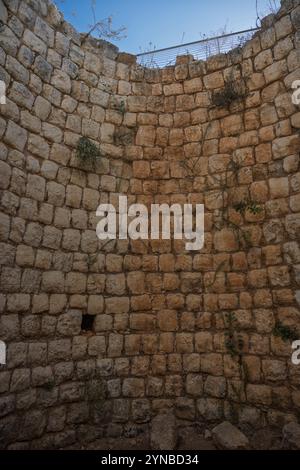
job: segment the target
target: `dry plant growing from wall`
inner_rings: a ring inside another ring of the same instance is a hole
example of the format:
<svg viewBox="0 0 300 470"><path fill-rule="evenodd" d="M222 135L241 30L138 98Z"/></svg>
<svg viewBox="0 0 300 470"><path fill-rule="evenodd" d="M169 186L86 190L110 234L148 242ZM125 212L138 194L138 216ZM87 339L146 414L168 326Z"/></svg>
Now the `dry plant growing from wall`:
<svg viewBox="0 0 300 470"><path fill-rule="evenodd" d="M267 16L268 15L275 15L278 11L280 7L280 0L269 0L265 10L260 12L259 7L259 0L256 0L255 5L257 18L256 21L257 28L261 26L261 19Z"/></svg>
<svg viewBox="0 0 300 470"><path fill-rule="evenodd" d="M76 156L82 165L87 166L85 165L91 166L94 170L96 165L96 164L100 157L101 156L100 151L98 146L88 138L86 137L81 137L78 141L77 147L76 150Z"/></svg>
<svg viewBox="0 0 300 470"><path fill-rule="evenodd" d="M110 15L106 18L100 19L97 18L96 10L97 6L97 0L90 0L90 5L89 5L92 16L92 23L88 25L89 29L87 33L83 36L82 41L84 42L88 37L93 36L99 39L105 39L110 41L119 40L126 38L127 30L128 29L124 26L115 29L113 26L113 17L114 16ZM65 0L55 0L56 6L63 6ZM77 16L76 10L73 10L71 14L75 17Z"/></svg>
<svg viewBox="0 0 300 470"><path fill-rule="evenodd" d="M247 88L244 82L235 80L233 77L231 77L225 81L225 85L223 89L217 92L213 93L212 100L213 105L217 107L226 107L230 106L233 102L239 102L244 99L245 99L248 94Z"/></svg>

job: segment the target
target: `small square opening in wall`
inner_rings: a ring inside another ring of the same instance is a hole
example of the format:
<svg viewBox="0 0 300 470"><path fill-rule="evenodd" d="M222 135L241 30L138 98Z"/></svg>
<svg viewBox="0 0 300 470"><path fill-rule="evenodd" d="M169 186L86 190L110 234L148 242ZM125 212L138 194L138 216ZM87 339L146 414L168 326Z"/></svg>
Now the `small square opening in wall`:
<svg viewBox="0 0 300 470"><path fill-rule="evenodd" d="M93 331L93 328L95 316L94 315L84 314L82 316L81 331L85 331L85 332L89 331Z"/></svg>

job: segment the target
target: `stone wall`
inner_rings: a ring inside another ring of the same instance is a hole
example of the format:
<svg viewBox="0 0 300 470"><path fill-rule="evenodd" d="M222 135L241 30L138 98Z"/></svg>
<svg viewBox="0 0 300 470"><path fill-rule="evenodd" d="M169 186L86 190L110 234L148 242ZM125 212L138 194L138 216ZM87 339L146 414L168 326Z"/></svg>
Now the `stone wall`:
<svg viewBox="0 0 300 470"><path fill-rule="evenodd" d="M133 435L146 430L153 416L172 408L179 424L219 422L224 418L255 429L298 419L300 406L300 368L291 364L291 339L274 335L276 322L299 330L300 238L299 108L292 103L292 81L300 79L299 50L300 1L285 0L278 15L265 18L262 29L244 47L203 62L179 56L176 66L158 70L144 69L136 64L136 59L105 42L85 38L64 21L58 11L46 0L0 0L0 13L3 24L0 35L0 74L7 86L7 104L1 106L0 128L1 214L1 338L7 345L7 364L0 366L0 448L64 448L105 436ZM119 240L101 243L96 236L96 208L100 202L117 203L118 194L127 194L130 202L205 203L205 246L200 252L186 251L182 240ZM102 157L93 165L81 163L76 155L77 140L84 135L100 146ZM230 83L242 92L226 106L216 105L217 98L226 98ZM94 316L92 331L81 331L86 324Z"/></svg>

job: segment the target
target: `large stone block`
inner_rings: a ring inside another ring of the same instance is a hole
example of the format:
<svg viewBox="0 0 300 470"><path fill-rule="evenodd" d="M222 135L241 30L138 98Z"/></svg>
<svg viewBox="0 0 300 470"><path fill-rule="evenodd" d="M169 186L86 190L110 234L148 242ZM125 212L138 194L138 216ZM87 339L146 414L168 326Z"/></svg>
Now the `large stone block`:
<svg viewBox="0 0 300 470"><path fill-rule="evenodd" d="M177 435L176 420L174 415L171 412L163 414L158 415L151 421L151 448L154 450L172 450L176 448L177 440Z"/></svg>
<svg viewBox="0 0 300 470"><path fill-rule="evenodd" d="M246 449L249 447L249 443L248 439L239 429L234 426L229 422L224 422L212 429L212 434L214 441L219 448L224 449L231 450Z"/></svg>
<svg viewBox="0 0 300 470"><path fill-rule="evenodd" d="M140 378L126 378L124 380L122 389L124 397L140 397L144 396L144 379Z"/></svg>
<svg viewBox="0 0 300 470"><path fill-rule="evenodd" d="M272 400L271 393L271 387L266 385L260 385L248 384L246 388L247 398L250 403L265 405L271 405Z"/></svg>
<svg viewBox="0 0 300 470"><path fill-rule="evenodd" d="M56 293L63 293L64 291L64 275L62 272L58 271L47 271L49 272L44 272L42 276L42 288L45 292Z"/></svg>
<svg viewBox="0 0 300 470"><path fill-rule="evenodd" d="M23 151L24 148L27 140L27 131L16 124L12 121L9 121L8 124L4 138L4 141L10 145L14 148L18 150Z"/></svg>
<svg viewBox="0 0 300 470"><path fill-rule="evenodd" d="M57 327L57 331L60 335L65 336L72 336L80 333L81 329L82 315L81 311L73 310L69 310L67 313L63 314L58 317Z"/></svg>

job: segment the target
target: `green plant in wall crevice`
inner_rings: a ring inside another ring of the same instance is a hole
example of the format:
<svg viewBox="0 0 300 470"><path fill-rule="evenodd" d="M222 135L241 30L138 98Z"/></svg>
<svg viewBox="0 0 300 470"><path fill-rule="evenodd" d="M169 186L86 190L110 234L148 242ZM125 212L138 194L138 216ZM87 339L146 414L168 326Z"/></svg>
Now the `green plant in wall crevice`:
<svg viewBox="0 0 300 470"><path fill-rule="evenodd" d="M227 327L225 334L226 337L225 344L227 350L232 357L240 355L244 345L243 339L239 333L238 329L236 325L237 321L235 314L231 312L225 314L225 323Z"/></svg>
<svg viewBox="0 0 300 470"><path fill-rule="evenodd" d="M284 324L279 320L277 320L272 332L274 336L279 337L285 342L290 341L294 341L299 339L299 335L296 330L296 329Z"/></svg>
<svg viewBox="0 0 300 470"><path fill-rule="evenodd" d="M230 78L226 80L223 88L219 91L214 93L212 97L212 102L214 106L219 107L229 107L233 102L240 101L246 98L248 94L248 90L244 82L240 80L235 80L234 77L230 77Z"/></svg>
<svg viewBox="0 0 300 470"><path fill-rule="evenodd" d="M80 162L81 164L86 165L93 166L91 167L95 168L97 161L100 159L101 155L99 147L93 142L88 138L84 136L79 139L77 145L76 152L76 156Z"/></svg>
<svg viewBox="0 0 300 470"><path fill-rule="evenodd" d="M121 100L119 104L119 108L118 109L120 113L124 115L126 111L126 105L124 100Z"/></svg>
<svg viewBox="0 0 300 470"><path fill-rule="evenodd" d="M244 215L247 210L252 214L255 215L261 213L263 209L262 208L256 201L252 201L251 199L247 199L239 202L238 203L233 205L233 207L236 211L242 215Z"/></svg>

